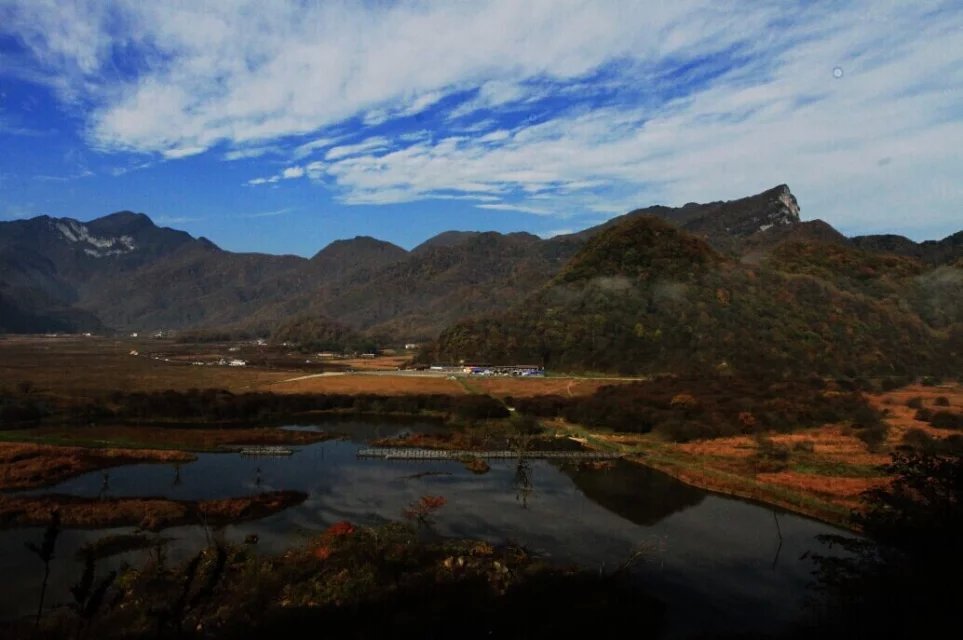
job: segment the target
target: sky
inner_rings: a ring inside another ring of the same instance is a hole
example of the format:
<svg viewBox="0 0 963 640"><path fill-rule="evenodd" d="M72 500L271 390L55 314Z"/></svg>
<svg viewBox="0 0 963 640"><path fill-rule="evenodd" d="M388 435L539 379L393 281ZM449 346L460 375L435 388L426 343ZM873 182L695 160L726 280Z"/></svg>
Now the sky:
<svg viewBox="0 0 963 640"><path fill-rule="evenodd" d="M157 223L206 237L228 250L311 255L335 239L371 235L410 248L445 229L527 231L546 237L582 229L638 207L734 199L787 183L800 202L802 219L822 218L846 234L900 233L916 240L941 238L963 228L963 6L960 2L658 1L477 0L470 2L349 2L0 0L0 221L46 215L89 220L121 209L147 213Z"/></svg>

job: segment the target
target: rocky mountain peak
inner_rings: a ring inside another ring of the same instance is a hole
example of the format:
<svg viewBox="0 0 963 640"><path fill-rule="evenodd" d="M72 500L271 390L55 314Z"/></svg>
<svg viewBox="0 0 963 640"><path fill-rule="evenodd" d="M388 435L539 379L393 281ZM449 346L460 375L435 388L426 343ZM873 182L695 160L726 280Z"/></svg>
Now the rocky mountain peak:
<svg viewBox="0 0 963 640"><path fill-rule="evenodd" d="M784 225L793 224L800 222L799 214L800 208L796 199L787 185L783 184L776 187L768 192L774 197L777 208L770 213L770 218L773 224L780 224Z"/></svg>

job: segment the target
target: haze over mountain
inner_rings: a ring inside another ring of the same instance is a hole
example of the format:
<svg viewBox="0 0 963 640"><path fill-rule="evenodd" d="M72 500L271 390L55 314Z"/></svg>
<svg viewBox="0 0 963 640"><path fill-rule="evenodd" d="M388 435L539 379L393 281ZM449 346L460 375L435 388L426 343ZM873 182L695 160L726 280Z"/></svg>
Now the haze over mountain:
<svg viewBox="0 0 963 640"><path fill-rule="evenodd" d="M773 341L772 331L782 332L773 344L804 339L833 315L832 325L876 318L890 340L925 355L928 331L947 331L963 319L960 311L962 234L920 244L894 235L845 238L822 220L800 222L798 203L787 186L781 185L756 195L725 202L639 209L582 232L545 239L526 233L445 232L408 251L368 236L336 241L309 258L223 251L208 240L154 225L146 215L122 212L87 222L46 217L0 223L0 326L6 332L219 329L269 334L281 326L315 326L323 318L338 335L363 334L394 342L430 340L455 322L467 321L444 332L435 352L437 358L544 359L572 367L627 369L622 357L662 364L692 349L707 367L726 359L727 347L751 338L716 325L715 309L724 297L727 317L747 326L762 316L775 323L751 340ZM872 353L872 337L854 335L846 340ZM821 334L820 350L839 347ZM569 328L567 317L587 324ZM497 340L490 335L494 327L505 334ZM650 336L660 333L659 349Z"/></svg>

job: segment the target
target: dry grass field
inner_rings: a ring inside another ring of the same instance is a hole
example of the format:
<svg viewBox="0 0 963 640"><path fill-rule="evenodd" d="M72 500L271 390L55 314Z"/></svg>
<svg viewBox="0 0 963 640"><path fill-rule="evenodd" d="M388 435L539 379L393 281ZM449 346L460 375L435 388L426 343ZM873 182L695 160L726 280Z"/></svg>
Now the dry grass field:
<svg viewBox="0 0 963 640"><path fill-rule="evenodd" d="M952 431L934 428L927 423L915 418L917 410L906 405L911 399L918 398L923 407L933 410L947 410L957 413L963 413L963 384L956 382L934 386L912 385L888 392L868 396L873 407L887 414L886 422L891 426L887 444L895 445L902 441L903 436L911 429L919 429L932 438L943 438L952 435ZM939 397L945 399L946 405L937 404Z"/></svg>
<svg viewBox="0 0 963 640"><path fill-rule="evenodd" d="M102 395L117 390L131 391L184 390L195 388L222 388L235 392L250 390L268 383L297 375L298 371L270 370L247 367L193 366L186 362L155 360L149 354L161 346L158 341L71 336L59 337L25 336L1 336L0 341L0 390L14 391L26 383L32 391L54 396L79 398ZM140 355L129 355L134 350Z"/></svg>
<svg viewBox="0 0 963 640"><path fill-rule="evenodd" d="M195 458L187 452L178 451L138 450L115 448L94 449L81 447L55 446L27 443L0 443L0 490L21 490L53 484L73 476L99 469L127 464L147 462L167 463L189 462Z"/></svg>

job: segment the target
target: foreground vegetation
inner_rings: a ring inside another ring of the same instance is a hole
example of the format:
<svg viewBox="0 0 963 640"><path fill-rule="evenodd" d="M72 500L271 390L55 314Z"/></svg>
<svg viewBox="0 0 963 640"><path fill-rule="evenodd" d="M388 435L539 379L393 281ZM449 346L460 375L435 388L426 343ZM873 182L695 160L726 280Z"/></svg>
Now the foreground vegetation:
<svg viewBox="0 0 963 640"><path fill-rule="evenodd" d="M65 638L230 638L334 636L348 638L395 637L506 637L551 638L594 633L609 635L630 624L635 636L655 637L662 623L663 607L633 584L625 566L607 574L548 566L517 547L495 548L484 542L468 540L434 540L425 506L415 505L411 523L393 523L377 528L361 528L346 522L338 523L307 545L278 557L262 558L248 546L211 545L184 565L170 565L160 545L145 565L117 573L98 572L92 559L72 591L76 603L67 610L50 611L38 620L20 620L0 627L6 637ZM429 510L441 506L428 500Z"/></svg>

